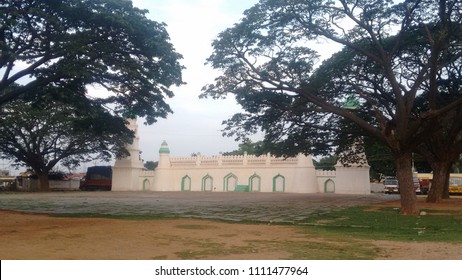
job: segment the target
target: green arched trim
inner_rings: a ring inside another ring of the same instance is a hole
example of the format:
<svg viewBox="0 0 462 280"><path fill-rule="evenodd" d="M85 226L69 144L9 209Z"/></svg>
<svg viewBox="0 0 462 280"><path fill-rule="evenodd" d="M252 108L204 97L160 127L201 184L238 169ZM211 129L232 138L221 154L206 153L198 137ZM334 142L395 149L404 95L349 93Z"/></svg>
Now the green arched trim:
<svg viewBox="0 0 462 280"><path fill-rule="evenodd" d="M255 173L250 177L249 178L249 183L250 191L253 192L260 192L261 190L261 177ZM257 183L255 185L254 183L254 179L256 179Z"/></svg>
<svg viewBox="0 0 462 280"><path fill-rule="evenodd" d="M285 192L285 177L283 175L279 174L277 176L273 177L273 192L279 192L279 190L277 190L277 186L276 184L279 178L283 179L282 180L282 192Z"/></svg>
<svg viewBox="0 0 462 280"><path fill-rule="evenodd" d="M188 175L184 175L186 176L182 177L181 182L181 191L191 191L191 179Z"/></svg>
<svg viewBox="0 0 462 280"><path fill-rule="evenodd" d="M213 191L213 177L212 177L208 174L202 178L202 191ZM210 180L210 185L211 189L209 190L206 189L207 185L207 181Z"/></svg>
<svg viewBox="0 0 462 280"><path fill-rule="evenodd" d="M228 192L229 190L229 183L231 178L233 178L235 179L235 183L234 190L234 192L238 184L238 178L235 174L231 173L228 173L223 179L223 191Z"/></svg>

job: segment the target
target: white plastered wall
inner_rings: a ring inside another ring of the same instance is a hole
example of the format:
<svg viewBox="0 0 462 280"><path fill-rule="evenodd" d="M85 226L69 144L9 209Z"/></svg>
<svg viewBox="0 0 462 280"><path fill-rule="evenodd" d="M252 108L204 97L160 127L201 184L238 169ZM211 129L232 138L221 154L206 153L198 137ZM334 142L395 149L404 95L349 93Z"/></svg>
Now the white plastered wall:
<svg viewBox="0 0 462 280"><path fill-rule="evenodd" d="M257 157L253 155L234 156L188 157L170 157L170 151L166 142L162 143L159 153L159 165L155 171L143 171L143 165L139 157L138 138L136 121L130 119L129 126L134 131L136 136L132 144L128 148L131 155L126 158L117 160L113 168L113 191L205 191L221 192L241 190L247 187L247 191L273 192L278 191L297 193L317 193L332 192L342 194L370 194L369 171L369 166L355 166L345 167L338 163L336 167L337 171L315 171L311 156L300 155L288 159L274 157L269 154Z"/></svg>

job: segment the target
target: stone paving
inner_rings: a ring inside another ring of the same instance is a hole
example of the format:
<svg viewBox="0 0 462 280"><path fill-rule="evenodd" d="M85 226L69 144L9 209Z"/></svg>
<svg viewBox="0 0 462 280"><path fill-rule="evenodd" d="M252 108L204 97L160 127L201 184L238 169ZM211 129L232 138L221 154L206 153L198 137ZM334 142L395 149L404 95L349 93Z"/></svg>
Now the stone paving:
<svg viewBox="0 0 462 280"><path fill-rule="evenodd" d="M61 214L87 214L110 215L147 215L165 217L187 217L222 220L240 222L258 222L297 223L312 214L327 211L358 205L370 204L399 199L400 196L380 194L358 195L321 194L267 193L237 193L179 192L78 192L24 193L0 193L0 210L11 210L40 213Z"/></svg>

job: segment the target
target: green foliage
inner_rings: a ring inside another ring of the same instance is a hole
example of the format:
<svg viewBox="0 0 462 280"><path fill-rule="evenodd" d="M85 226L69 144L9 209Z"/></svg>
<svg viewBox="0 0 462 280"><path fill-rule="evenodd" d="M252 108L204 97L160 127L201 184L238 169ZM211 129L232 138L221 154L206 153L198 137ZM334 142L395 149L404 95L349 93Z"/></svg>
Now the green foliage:
<svg viewBox="0 0 462 280"><path fill-rule="evenodd" d="M337 162L337 157L335 156L328 156L322 158L318 161L315 160L313 161L316 169L325 170L335 170L335 166Z"/></svg>
<svg viewBox="0 0 462 280"><path fill-rule="evenodd" d="M224 73L211 84L204 87L202 96L221 98L232 92L247 113L237 114L227 122L227 135L241 138L260 129L265 132L268 142L282 145L283 152L307 151L306 145L314 145L321 140L329 139L331 135L324 130L338 131L343 128L332 114L348 119L365 131L390 147L393 153L399 153L423 141L423 135L429 135L430 128L434 128L434 120L427 115L429 108L417 108L414 103L416 96L423 92L431 92L429 106L437 106L440 110L430 112L433 118L462 103L460 96L453 98L451 107L448 103L431 104L433 99L443 97L443 91L434 90L430 84L431 79L440 79L447 70L439 70L440 65L460 65L460 48L450 47L460 43L461 19L454 1L395 3L391 1L374 1L373 5L367 1L339 1L344 5L338 5L333 1L314 1L304 2L263 0L245 12L244 18L233 27L223 31L213 43L214 51L207 62ZM316 69L317 55L307 42L321 38L338 43L346 47ZM349 96L355 98L362 106L354 113L342 106ZM295 149L288 148L297 142L301 143ZM301 131L306 133L300 137L293 136ZM340 28L351 23L352 29ZM435 69L433 73L426 74L428 69ZM302 142L302 138L315 139Z"/></svg>
<svg viewBox="0 0 462 280"><path fill-rule="evenodd" d="M253 142L250 140L248 140L238 145L238 150L235 150L231 152L227 152L223 153L224 156L235 155L244 155L244 153L246 153L252 155L259 155L263 153L263 142L261 141Z"/></svg>
<svg viewBox="0 0 462 280"><path fill-rule="evenodd" d="M173 95L170 86L182 84L181 73L182 67L177 61L182 58L173 48L164 24L149 20L145 16L148 11L135 8L129 0L50 0L28 1L4 0L0 5L0 74L0 105L36 91L43 92L55 89L60 92L67 90L67 95L83 96L87 85L98 85L110 91L110 96L90 100L98 104L111 104L115 111L127 117L145 116L148 123L154 122L156 118L166 116L171 111L164 99Z"/></svg>
<svg viewBox="0 0 462 280"><path fill-rule="evenodd" d="M458 159L460 160L456 161L452 167L452 173L462 173L462 159Z"/></svg>
<svg viewBox="0 0 462 280"><path fill-rule="evenodd" d="M390 150L385 144L379 143L373 139L367 138L365 141L365 149L368 162L370 169L371 177L377 180L379 180L387 176L396 176L396 165L394 160L393 155Z"/></svg>
<svg viewBox="0 0 462 280"><path fill-rule="evenodd" d="M345 0L287 1L262 0L245 12L243 19L232 27L223 31L213 43L213 52L207 61L212 67L223 71L214 83L204 87L202 97L223 98L231 92L246 112L237 114L226 122L225 134L243 139L248 135L261 129L265 134L265 141L284 154L292 155L298 152L317 154L331 154L333 148L346 147L362 136L367 135L388 146L396 162L401 187L405 213L417 213L415 195L412 184L412 171L410 165L412 154L427 139L440 135L458 135L462 128L459 121L462 113L462 98L460 89L462 53L462 17L460 13L460 1L453 0L437 1L349 1ZM320 41L339 44L344 48L318 66L316 50L310 48ZM359 102L354 111L343 106L347 98L353 98ZM439 147L451 147L452 143L441 141L447 137L439 137L439 142L445 142ZM445 155L461 154L444 150ZM449 129L449 134L441 133Z"/></svg>
<svg viewBox="0 0 462 280"><path fill-rule="evenodd" d="M148 170L155 170L157 168L158 164L157 160L156 162L152 161L146 161L144 164L144 168L146 168Z"/></svg>
<svg viewBox="0 0 462 280"><path fill-rule="evenodd" d="M60 95L54 91L42 93L38 92L29 95L25 98L12 101L0 108L0 149L3 158L15 160L18 165L30 166L37 175L46 174L56 166L59 162L70 169L84 162L95 159L102 160L109 160L115 156L119 157L127 155L125 145L132 142L133 132L127 128L123 119L108 113L100 107L88 102L85 98L71 100L64 93Z"/></svg>

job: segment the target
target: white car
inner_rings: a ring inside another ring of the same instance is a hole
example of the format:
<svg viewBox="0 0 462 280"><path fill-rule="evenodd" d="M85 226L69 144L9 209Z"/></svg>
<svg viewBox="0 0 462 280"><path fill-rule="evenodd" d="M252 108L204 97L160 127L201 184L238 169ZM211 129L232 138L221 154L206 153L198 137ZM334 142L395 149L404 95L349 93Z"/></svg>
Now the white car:
<svg viewBox="0 0 462 280"><path fill-rule="evenodd" d="M385 193L390 194L395 193L399 193L398 180L394 177L389 177L384 180L384 189Z"/></svg>
<svg viewBox="0 0 462 280"><path fill-rule="evenodd" d="M389 177L384 180L384 192L388 194L395 193L399 193L399 189L398 182L397 178L393 177ZM419 194L421 193L420 182L418 178L416 177L413 178L414 187L415 191Z"/></svg>

